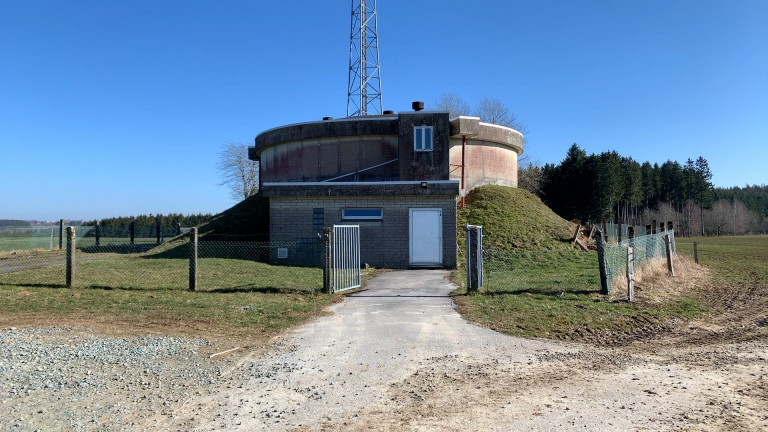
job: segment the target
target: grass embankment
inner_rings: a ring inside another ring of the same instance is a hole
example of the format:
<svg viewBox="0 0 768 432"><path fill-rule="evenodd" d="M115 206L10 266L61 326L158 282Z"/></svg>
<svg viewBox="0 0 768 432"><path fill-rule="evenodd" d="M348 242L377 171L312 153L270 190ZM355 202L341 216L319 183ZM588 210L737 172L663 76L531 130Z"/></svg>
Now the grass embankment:
<svg viewBox="0 0 768 432"><path fill-rule="evenodd" d="M557 339L591 340L606 343L622 343L657 331L677 319L688 319L700 316L705 309L702 302L691 296L679 293L665 297L664 301L645 301L639 293L637 303L614 301L600 294L599 270L596 253L580 251L571 247L570 241L576 226L558 217L536 197L524 190L495 186L486 186L472 190L467 200L467 208L459 211L459 226L469 223L483 226L485 248L502 259L492 259L485 265L486 287L479 295L467 295L465 287L459 288L455 293L460 312L470 321L505 333L527 337L541 337ZM456 281L463 286L463 272L457 272Z"/></svg>

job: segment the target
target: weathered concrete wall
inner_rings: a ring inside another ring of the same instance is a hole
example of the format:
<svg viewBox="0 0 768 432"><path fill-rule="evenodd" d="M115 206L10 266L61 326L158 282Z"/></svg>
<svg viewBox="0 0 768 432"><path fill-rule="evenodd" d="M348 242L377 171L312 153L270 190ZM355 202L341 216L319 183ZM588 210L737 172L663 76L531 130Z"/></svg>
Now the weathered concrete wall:
<svg viewBox="0 0 768 432"><path fill-rule="evenodd" d="M513 187L517 187L518 181L518 158L523 150L523 137L519 132L509 128L479 122L479 119L470 117L461 117L451 120L452 134L450 141L450 163L451 169L450 180L461 180L462 152L462 136L466 134L466 148L464 158L465 189L467 192L476 187L487 184L495 184Z"/></svg>
<svg viewBox="0 0 768 432"><path fill-rule="evenodd" d="M404 181L417 180L448 180L449 168L449 148L450 126L448 113L432 112L399 113L399 131L398 144L400 159L399 179ZM415 126L433 126L433 150L416 152L414 148L414 130Z"/></svg>
<svg viewBox="0 0 768 432"><path fill-rule="evenodd" d="M323 231L313 229L313 208L324 208L324 226L331 226L335 224L352 224L361 226L361 261L378 268L409 268L409 208L441 208L443 212L443 267L448 268L456 268L456 196L394 196L387 197L276 197L270 199L270 218L272 222L270 229L270 240L275 241L296 241L302 239L314 239ZM383 208L384 220L370 221L342 221L342 212L343 208Z"/></svg>
<svg viewBox="0 0 768 432"><path fill-rule="evenodd" d="M360 172L359 171L397 159L397 137L373 136L362 136L360 137L332 137L301 140L288 142L265 148L260 154L261 174L262 182L304 182L321 181L352 173L358 173L339 179L343 181L379 181L396 180L398 175L397 162Z"/></svg>

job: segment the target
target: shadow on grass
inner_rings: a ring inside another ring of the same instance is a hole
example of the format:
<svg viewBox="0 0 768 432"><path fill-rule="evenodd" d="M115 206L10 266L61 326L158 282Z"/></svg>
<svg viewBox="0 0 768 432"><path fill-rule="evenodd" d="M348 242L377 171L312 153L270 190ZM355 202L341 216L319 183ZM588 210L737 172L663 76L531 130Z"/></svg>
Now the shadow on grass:
<svg viewBox="0 0 768 432"><path fill-rule="evenodd" d="M58 289L62 288L67 289L66 284L52 284L30 283L13 283L11 284L6 284L13 286L29 288L54 288Z"/></svg>
<svg viewBox="0 0 768 432"><path fill-rule="evenodd" d="M128 254L144 253L158 246L156 243L147 243L145 244L139 244L129 245L131 244L119 245L87 246L78 249L85 253L105 253Z"/></svg>
<svg viewBox="0 0 768 432"><path fill-rule="evenodd" d="M503 290L483 291L482 294L490 296L505 295L538 295L556 297L561 297L564 295L583 295L600 294L600 289L579 289L573 290L567 289L557 290L537 288L519 288L521 289Z"/></svg>
<svg viewBox="0 0 768 432"><path fill-rule="evenodd" d="M209 293L222 293L226 294L239 293L254 293L277 294L306 294L319 293L323 290L319 289L314 290L310 289L279 287L270 286L266 287L246 286L240 286L238 287L198 290L198 292Z"/></svg>

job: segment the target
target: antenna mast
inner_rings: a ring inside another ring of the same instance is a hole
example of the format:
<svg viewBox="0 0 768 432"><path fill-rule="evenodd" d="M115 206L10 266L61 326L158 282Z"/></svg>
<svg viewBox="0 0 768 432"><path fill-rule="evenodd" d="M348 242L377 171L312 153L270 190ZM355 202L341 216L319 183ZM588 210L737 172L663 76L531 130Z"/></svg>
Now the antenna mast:
<svg viewBox="0 0 768 432"><path fill-rule="evenodd" d="M376 0L352 0L349 72L348 79L348 91L347 116L358 116L382 113L382 96L381 91L377 25Z"/></svg>

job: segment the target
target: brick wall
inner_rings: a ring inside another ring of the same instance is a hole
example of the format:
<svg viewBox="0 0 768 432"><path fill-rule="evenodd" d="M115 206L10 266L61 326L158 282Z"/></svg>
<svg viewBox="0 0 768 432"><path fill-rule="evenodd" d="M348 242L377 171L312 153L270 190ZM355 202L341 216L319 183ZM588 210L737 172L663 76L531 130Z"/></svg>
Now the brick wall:
<svg viewBox="0 0 768 432"><path fill-rule="evenodd" d="M361 242L361 261L377 268L409 268L409 208L442 208L443 260L443 267L456 268L456 198L452 196L340 197L314 197L271 197L270 202L270 241L293 241L304 238L316 238L322 231L313 228L313 208L324 208L324 226L332 226L336 224L351 224L360 226ZM342 220L342 212L343 208L383 208L383 220L369 221L350 221Z"/></svg>

